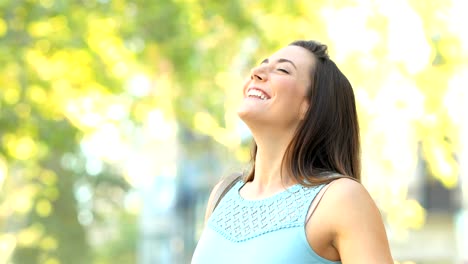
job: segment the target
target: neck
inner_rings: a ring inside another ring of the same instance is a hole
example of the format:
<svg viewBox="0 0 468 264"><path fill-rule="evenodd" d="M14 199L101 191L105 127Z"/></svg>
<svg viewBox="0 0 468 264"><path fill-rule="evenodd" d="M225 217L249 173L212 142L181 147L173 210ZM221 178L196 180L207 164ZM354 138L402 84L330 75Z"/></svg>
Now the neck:
<svg viewBox="0 0 468 264"><path fill-rule="evenodd" d="M269 130L264 133L254 133L254 138L257 145L257 149L255 165L255 175L252 184L260 189L274 189L283 186L288 186L296 183L294 179L285 166L281 167L286 150L293 136L293 132L272 133L273 130Z"/></svg>

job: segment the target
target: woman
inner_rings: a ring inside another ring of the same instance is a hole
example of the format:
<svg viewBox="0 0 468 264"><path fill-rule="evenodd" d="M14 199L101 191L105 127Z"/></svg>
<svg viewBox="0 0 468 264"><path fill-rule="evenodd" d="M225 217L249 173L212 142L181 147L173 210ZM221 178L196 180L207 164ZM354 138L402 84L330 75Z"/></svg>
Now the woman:
<svg viewBox="0 0 468 264"><path fill-rule="evenodd" d="M360 263L393 263L381 215L369 194L360 183L359 131L354 96L350 83L328 56L326 46L314 41L295 41L272 55L251 71L251 76L243 88L244 99L237 113L251 130L254 140L253 166L250 174L228 188L211 216L211 210L207 210L207 224L193 256L192 263ZM222 183L218 183L210 196L208 208L217 202L215 196Z"/></svg>

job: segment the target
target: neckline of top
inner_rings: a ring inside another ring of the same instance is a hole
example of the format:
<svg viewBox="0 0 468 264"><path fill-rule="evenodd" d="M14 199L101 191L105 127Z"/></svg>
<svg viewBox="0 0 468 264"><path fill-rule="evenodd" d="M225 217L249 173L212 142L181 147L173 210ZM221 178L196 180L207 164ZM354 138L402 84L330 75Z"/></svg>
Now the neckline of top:
<svg viewBox="0 0 468 264"><path fill-rule="evenodd" d="M284 196L292 193L302 187L302 185L298 183L291 186L290 186L284 190L267 197L259 199L247 199L243 197L240 193L240 191L244 186L246 183L242 180L241 179L238 183L239 185L240 186L236 188L236 194L239 199L243 202L250 203L259 203L273 200Z"/></svg>

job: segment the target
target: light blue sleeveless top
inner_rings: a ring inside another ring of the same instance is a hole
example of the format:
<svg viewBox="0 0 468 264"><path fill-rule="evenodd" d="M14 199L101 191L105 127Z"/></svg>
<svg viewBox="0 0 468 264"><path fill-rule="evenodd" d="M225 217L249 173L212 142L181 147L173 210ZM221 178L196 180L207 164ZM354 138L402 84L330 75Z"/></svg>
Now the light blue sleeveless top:
<svg viewBox="0 0 468 264"><path fill-rule="evenodd" d="M334 262L323 258L316 254L307 241L305 230L305 222L310 204L324 185L313 187L307 187L297 184L280 193L268 198L260 200L245 200L240 196L239 191L244 184L243 181L239 181L228 192L220 202L209 219L195 250L192 260L192 264L228 263L257 264L303 264L342 263L338 261Z"/></svg>

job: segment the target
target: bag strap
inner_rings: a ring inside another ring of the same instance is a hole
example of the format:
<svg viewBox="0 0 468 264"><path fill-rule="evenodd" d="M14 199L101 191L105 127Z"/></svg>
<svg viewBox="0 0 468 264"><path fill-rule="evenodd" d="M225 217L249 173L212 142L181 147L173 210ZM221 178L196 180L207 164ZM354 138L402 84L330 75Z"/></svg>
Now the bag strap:
<svg viewBox="0 0 468 264"><path fill-rule="evenodd" d="M234 173L230 175L221 180L220 184L215 193L212 202L207 206L209 206L209 210L207 210L208 215L207 213L206 219L210 218L209 217L218 205L221 200L232 187L242 178L242 174L240 173Z"/></svg>

